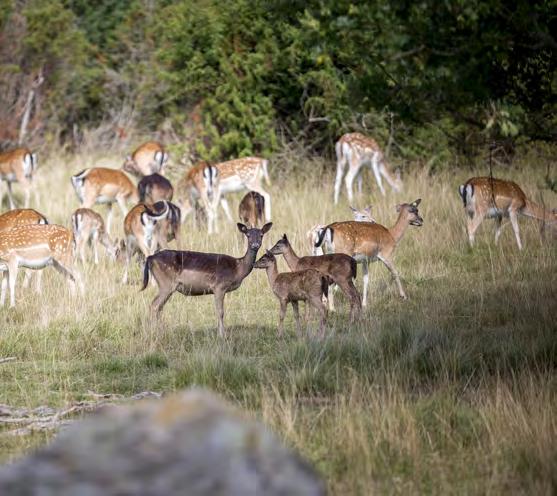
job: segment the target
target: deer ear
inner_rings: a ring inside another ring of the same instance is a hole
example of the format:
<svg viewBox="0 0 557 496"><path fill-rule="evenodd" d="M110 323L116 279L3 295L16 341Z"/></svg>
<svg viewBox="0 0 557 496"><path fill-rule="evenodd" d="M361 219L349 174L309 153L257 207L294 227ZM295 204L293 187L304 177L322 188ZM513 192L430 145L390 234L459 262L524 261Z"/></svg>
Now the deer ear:
<svg viewBox="0 0 557 496"><path fill-rule="evenodd" d="M245 234L246 234L248 229L245 225L241 223L237 223L237 228L238 226L239 231Z"/></svg>
<svg viewBox="0 0 557 496"><path fill-rule="evenodd" d="M285 241L288 241L286 233L283 233L283 237L281 238Z"/></svg>
<svg viewBox="0 0 557 496"><path fill-rule="evenodd" d="M369 204L364 210L369 213L371 214L372 208L371 204L370 206Z"/></svg>
<svg viewBox="0 0 557 496"><path fill-rule="evenodd" d="M412 205L417 207L421 202L422 200L420 199L415 200L412 204Z"/></svg>
<svg viewBox="0 0 557 496"><path fill-rule="evenodd" d="M357 211L353 206L349 206L349 208L350 208L352 212L357 212Z"/></svg>
<svg viewBox="0 0 557 496"><path fill-rule="evenodd" d="M400 212L400 211L402 207L402 205L400 204L398 204L395 206L396 212Z"/></svg>
<svg viewBox="0 0 557 496"><path fill-rule="evenodd" d="M269 222L264 225L261 230L263 234L267 233L271 228L272 226L272 222Z"/></svg>

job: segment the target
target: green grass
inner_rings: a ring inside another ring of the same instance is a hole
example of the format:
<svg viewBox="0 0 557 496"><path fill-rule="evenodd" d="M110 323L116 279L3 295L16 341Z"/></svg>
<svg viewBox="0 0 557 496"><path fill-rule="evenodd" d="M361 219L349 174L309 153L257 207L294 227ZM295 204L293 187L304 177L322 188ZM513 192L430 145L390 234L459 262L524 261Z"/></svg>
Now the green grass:
<svg viewBox="0 0 557 496"><path fill-rule="evenodd" d="M409 228L394 257L410 300L401 301L385 267L372 264L369 305L359 323L349 326L347 301L338 296L339 313L329 316L327 339L297 338L290 309L286 320L286 336L277 338L278 308L263 271L256 270L225 301L226 340L218 337L212 297L186 298L176 293L164 309L162 324L153 327L147 318L148 306L156 291L151 287L139 293L140 265L134 265L129 286L120 285L123 267L103 260L99 266L80 267L88 288L85 298L71 298L63 278L51 269L45 271L43 295L17 287L18 307L0 310L0 357L15 356L17 361L0 364L0 403L30 407L46 404L56 406L84 398L89 391L130 395L147 389L166 392L194 385L207 386L252 412L316 465L333 494L407 493L520 493L553 494L557 489L557 274L556 244L540 243L536 223L523 218L521 225L525 250L518 253L510 227L505 227L499 246L493 245L493 225L487 220L480 229L474 250L467 247L464 230L465 221L456 187L468 174L429 176L419 171L405 177L405 193L380 197L374 188L357 200L357 207L372 203L374 217L389 227L396 220L395 203L422 198L423 228ZM276 176L271 187L274 225L263 246L269 246L286 231L299 253L309 253L304 233L314 224L350 218L344 194L338 207L332 206L332 175L301 181ZM62 167L57 160L43 160L39 172L40 210L53 221L66 225L77 202L68 178L75 171L101 162L75 155ZM221 233L210 237L187 221L183 228L185 248L242 255L245 245L233 226L221 219ZM50 434L13 437L0 433L0 460L10 462L49 440ZM534 199L540 176L527 167L509 173ZM557 197L544 193L547 204L557 205ZM317 320L312 318L310 334L316 332ZM117 227L121 229L121 215L116 213ZM60 192L51 199L47 191Z"/></svg>

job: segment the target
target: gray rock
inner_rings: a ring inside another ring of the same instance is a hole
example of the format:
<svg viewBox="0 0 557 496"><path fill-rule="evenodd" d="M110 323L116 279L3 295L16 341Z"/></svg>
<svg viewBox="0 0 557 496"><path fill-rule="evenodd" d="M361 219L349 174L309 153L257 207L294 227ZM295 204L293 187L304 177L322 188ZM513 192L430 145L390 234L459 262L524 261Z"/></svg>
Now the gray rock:
<svg viewBox="0 0 557 496"><path fill-rule="evenodd" d="M20 461L0 469L0 495L21 496L83 496L212 495L242 496L249 495L321 495L325 493L323 484L309 465L282 445L273 435L260 424L246 418L211 393L199 390L191 390L156 401L145 401L138 405L108 407L82 421L76 422L47 447Z"/></svg>

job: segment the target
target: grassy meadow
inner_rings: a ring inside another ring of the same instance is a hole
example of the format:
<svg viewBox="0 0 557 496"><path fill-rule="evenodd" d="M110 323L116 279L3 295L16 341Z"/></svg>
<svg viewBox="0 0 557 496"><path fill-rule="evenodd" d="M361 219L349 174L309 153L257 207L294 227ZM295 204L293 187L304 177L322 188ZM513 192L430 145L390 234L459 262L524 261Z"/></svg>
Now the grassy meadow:
<svg viewBox="0 0 557 496"><path fill-rule="evenodd" d="M311 461L327 482L331 494L478 494L555 494L557 487L557 244L540 241L537 223L522 217L520 224L525 250L518 252L508 220L498 246L493 244L494 222L486 221L480 228L473 251L466 244L464 211L456 189L463 179L486 171L463 170L431 176L418 169L405 173L404 191L381 197L368 171L365 177L364 194L356 197L356 207L372 204L376 220L389 227L396 221L395 204L420 198L424 227L409 227L395 254L395 261L410 300L401 301L388 271L380 262L371 265L369 303L357 325L349 326L347 301L337 292L337 313L330 315L325 341L296 337L291 307L286 318L286 336L277 339L278 303L272 294L264 271L254 270L238 290L225 297L226 340L218 337L212 296L188 298L176 293L165 307L161 325L152 327L146 317L156 289L139 290L142 266L134 263L129 286L120 284L123 267L102 257L100 265L79 266L86 285L86 297L71 298L64 278L52 269L46 269L41 297L18 284L16 309L0 309L0 357L16 357L17 361L0 364L0 403L23 407L57 406L86 397L87 392L132 394L147 390L167 392L194 385L210 387L254 414ZM268 248L286 231L298 253L309 254L305 233L313 225L351 217L344 189L338 206L332 205L333 164L319 177L312 174L316 163L308 160L300 177L281 177L271 161L273 226L263 243ZM70 215L78 205L68 177L92 165L120 166L122 159L90 155L42 158L37 175L38 203L32 204L53 222L69 226ZM204 229L194 230L190 218L183 226L183 246L188 249L243 255L246 245L233 224L227 223L220 211L220 234L208 237ZM0 431L0 460L8 463L47 441L52 433L12 437ZM515 179L536 202L543 172L527 164L499 176ZM122 216L116 208L113 235L122 236ZM544 201L557 208L557 195L544 191ZM230 205L236 210L240 195L236 195ZM316 331L317 321L313 318L309 335ZM361 290L361 270L356 284Z"/></svg>

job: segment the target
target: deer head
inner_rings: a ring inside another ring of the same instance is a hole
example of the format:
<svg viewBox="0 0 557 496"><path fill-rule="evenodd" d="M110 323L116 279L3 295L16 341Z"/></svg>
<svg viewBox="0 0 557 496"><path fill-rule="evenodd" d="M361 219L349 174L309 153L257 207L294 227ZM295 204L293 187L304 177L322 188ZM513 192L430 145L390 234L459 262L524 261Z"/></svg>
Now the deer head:
<svg viewBox="0 0 557 496"><path fill-rule="evenodd" d="M261 229L255 228L249 228L241 223L237 224L239 231L243 233L247 237L248 241L248 245L250 249L257 251L262 245L263 235L267 233L272 227L272 222L265 224Z"/></svg>
<svg viewBox="0 0 557 496"><path fill-rule="evenodd" d="M401 215L399 216L406 220L408 224L419 227L423 225L423 218L419 214L418 210L418 206L421 202L421 199L418 199L413 202L409 204L408 203L398 204L396 207L396 211Z"/></svg>

